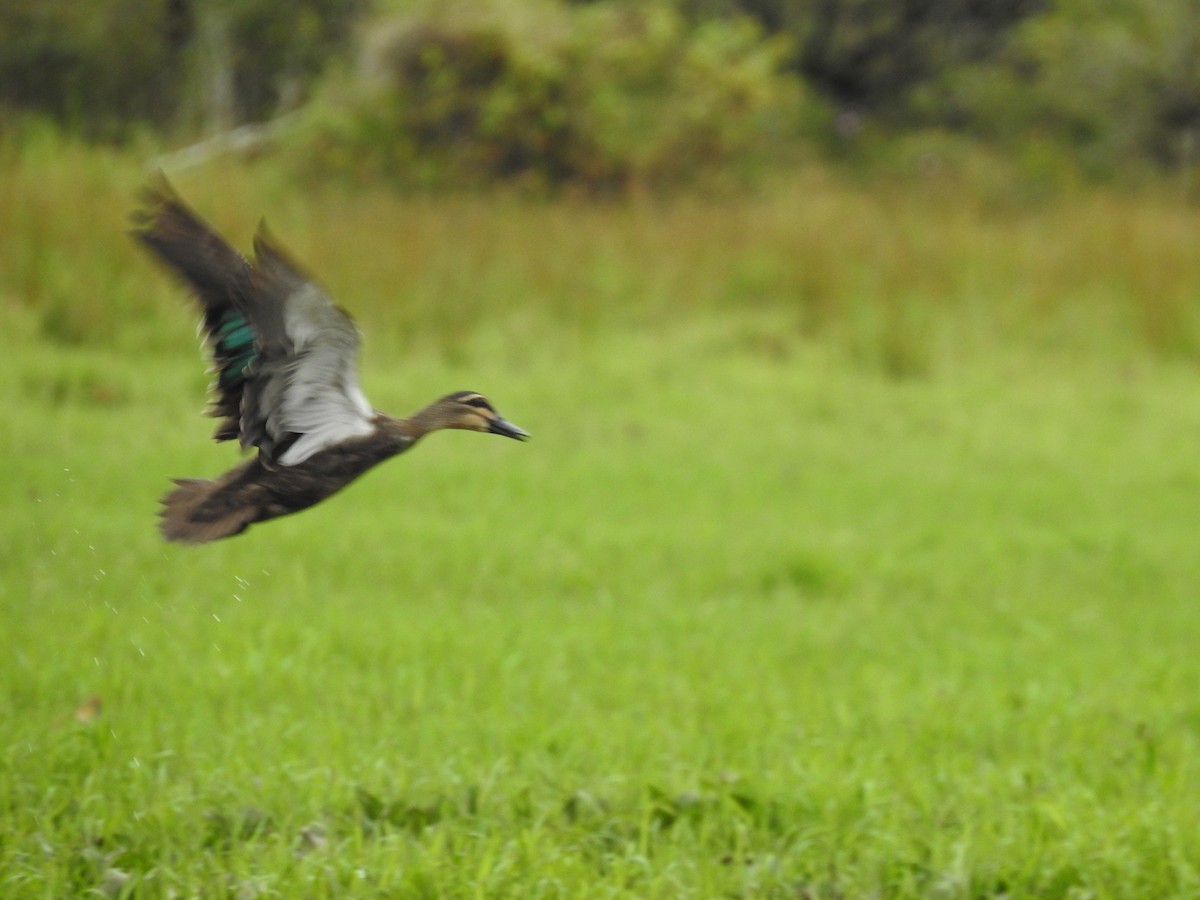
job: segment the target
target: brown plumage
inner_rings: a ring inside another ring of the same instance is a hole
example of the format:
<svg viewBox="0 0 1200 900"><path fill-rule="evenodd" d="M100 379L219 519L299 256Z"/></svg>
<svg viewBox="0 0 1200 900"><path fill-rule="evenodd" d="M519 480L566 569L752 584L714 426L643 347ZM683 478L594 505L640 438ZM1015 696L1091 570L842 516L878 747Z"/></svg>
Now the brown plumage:
<svg viewBox="0 0 1200 900"><path fill-rule="evenodd" d="M257 448L257 454L215 479L176 479L176 488L163 497L161 531L169 541L201 543L239 534L252 524L303 510L330 496L375 465L409 448L426 433L445 428L476 430L524 440L526 433L501 417L484 397L468 390L449 394L404 420L373 411L359 387L357 375L358 332L351 319L260 229L254 241L255 260L247 260L183 203L161 176L144 194L145 208L135 215L134 235L191 288L202 312L201 328L212 357L214 378L209 414L219 420L215 440L238 439L243 449Z"/></svg>

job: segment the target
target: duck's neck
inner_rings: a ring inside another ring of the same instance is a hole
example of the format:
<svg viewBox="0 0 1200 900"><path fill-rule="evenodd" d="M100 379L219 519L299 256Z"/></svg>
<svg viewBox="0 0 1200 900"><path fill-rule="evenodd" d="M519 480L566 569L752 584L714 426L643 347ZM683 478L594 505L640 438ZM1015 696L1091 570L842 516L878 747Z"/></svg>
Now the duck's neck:
<svg viewBox="0 0 1200 900"><path fill-rule="evenodd" d="M373 423L375 427L375 436L371 439L377 448L387 456L391 456L406 450L423 435L412 427L410 419L399 419L377 412L373 419Z"/></svg>
<svg viewBox="0 0 1200 900"><path fill-rule="evenodd" d="M384 432L395 436L408 444L414 443L422 437L445 426L438 404L433 403L403 419L398 419L381 414L377 416L378 427Z"/></svg>

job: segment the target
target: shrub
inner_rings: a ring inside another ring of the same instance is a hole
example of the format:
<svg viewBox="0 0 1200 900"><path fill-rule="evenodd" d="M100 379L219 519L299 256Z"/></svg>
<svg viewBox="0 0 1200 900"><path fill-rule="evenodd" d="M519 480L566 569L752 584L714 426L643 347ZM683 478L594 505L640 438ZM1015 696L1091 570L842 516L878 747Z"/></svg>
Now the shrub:
<svg viewBox="0 0 1200 900"><path fill-rule="evenodd" d="M602 4L575 10L547 7L536 29L500 18L446 14L385 20L368 32L358 73L333 82L312 117L299 155L307 165L361 177L381 175L405 185L452 185L511 180L550 186L571 182L596 190L662 186L692 179L767 153L795 128L798 110L813 108L794 79L780 72L784 48L744 18L692 26L669 5Z"/></svg>
<svg viewBox="0 0 1200 900"><path fill-rule="evenodd" d="M949 72L922 100L927 117L950 122L1008 144L1049 137L1075 156L1091 173L1107 175L1148 163L1167 168L1195 166L1200 160L1200 27L1191 0L1107 0L1100 4L1078 1L1060 3L1054 12L1029 20L1016 30L1011 47L991 65Z"/></svg>
<svg viewBox="0 0 1200 900"><path fill-rule="evenodd" d="M840 104L903 121L907 93L952 66L984 60L1004 46L1012 26L1045 7L1045 0L823 0L819 3L790 0L678 0L683 8L696 18L736 14L750 15L771 33L787 35L793 49L789 62L814 88Z"/></svg>
<svg viewBox="0 0 1200 900"><path fill-rule="evenodd" d="M196 120L212 119L214 102L228 125L269 116L291 92L298 93L321 71L328 55L344 43L362 4L356 0L303 0L285 5L265 0L90 0L5 0L0 5L0 109L22 112L34 111L85 135L107 139L124 137L137 122L168 127L181 117ZM213 100L223 90L228 96Z"/></svg>
<svg viewBox="0 0 1200 900"><path fill-rule="evenodd" d="M111 136L130 120L163 120L173 109L177 87L169 76L177 51L164 3L141 3L134 0L96 0L84 4L65 0L8 0L0 6L0 106L10 110L35 111L94 135Z"/></svg>

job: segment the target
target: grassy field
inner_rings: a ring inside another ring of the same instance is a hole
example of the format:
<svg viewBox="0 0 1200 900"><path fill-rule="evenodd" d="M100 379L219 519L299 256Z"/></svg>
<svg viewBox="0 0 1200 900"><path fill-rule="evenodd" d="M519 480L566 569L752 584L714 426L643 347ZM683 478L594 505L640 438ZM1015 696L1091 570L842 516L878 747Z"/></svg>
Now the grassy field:
<svg viewBox="0 0 1200 900"><path fill-rule="evenodd" d="M882 196L816 179L764 197L607 205L457 198L442 202L292 191L268 171L240 169L178 182L223 228L246 239L260 213L325 279L368 330L363 384L375 405L399 414L453 388L479 389L535 437L526 445L465 433L440 434L320 507L209 548L169 547L155 534L155 502L171 475L214 475L237 456L207 442L202 369L187 308L119 233L141 174L129 160L56 151L49 163L10 152L0 191L0 287L5 415L0 543L6 652L0 668L0 895L183 897L1184 897L1200 893L1200 722L1196 552L1200 397L1189 319L1200 282L1199 213L1161 198L1096 197L1023 208L897 191Z"/></svg>

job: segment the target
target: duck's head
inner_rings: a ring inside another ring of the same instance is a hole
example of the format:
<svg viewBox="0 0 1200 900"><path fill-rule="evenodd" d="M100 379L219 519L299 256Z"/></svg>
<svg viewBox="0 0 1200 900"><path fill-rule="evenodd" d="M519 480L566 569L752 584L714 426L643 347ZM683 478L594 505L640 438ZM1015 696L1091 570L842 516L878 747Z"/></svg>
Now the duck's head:
<svg viewBox="0 0 1200 900"><path fill-rule="evenodd" d="M448 395L435 402L430 410L436 422L436 427L461 429L496 434L524 441L528 436L527 432L503 418L485 397L475 391L460 391Z"/></svg>

